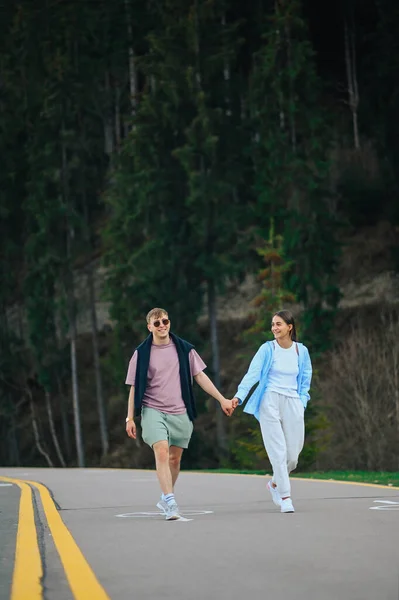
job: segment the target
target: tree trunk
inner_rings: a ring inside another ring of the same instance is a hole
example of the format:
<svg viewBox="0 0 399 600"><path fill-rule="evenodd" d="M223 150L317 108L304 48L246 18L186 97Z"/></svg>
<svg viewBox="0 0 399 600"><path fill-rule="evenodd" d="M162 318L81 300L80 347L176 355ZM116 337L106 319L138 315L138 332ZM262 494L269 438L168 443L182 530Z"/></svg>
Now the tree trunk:
<svg viewBox="0 0 399 600"><path fill-rule="evenodd" d="M95 374L97 407L99 419L102 454L104 457L108 452L109 446L106 419L105 405L104 400L99 351L98 334L98 327L96 309L96 299L94 277L92 263L87 266L87 284L89 295L89 304L93 354L93 358ZM86 228L85 229L85 237L88 250L92 253L92 247L90 231L90 219L88 207L86 191L84 187L83 196L83 205Z"/></svg>
<svg viewBox="0 0 399 600"><path fill-rule="evenodd" d="M77 367L76 340L77 336L75 315L70 315L70 355L71 365L72 387L72 395L74 419L75 437L77 453L78 465L80 467L84 467L85 465L83 445L82 437L80 407L78 382Z"/></svg>
<svg viewBox="0 0 399 600"><path fill-rule="evenodd" d="M32 394L30 390L27 391L28 394L30 405L32 426L34 434L35 443L38 450L41 455L45 458L47 463L49 467L53 468L54 466L48 453L46 452L41 443L40 438L39 430L36 418Z"/></svg>
<svg viewBox="0 0 399 600"><path fill-rule="evenodd" d="M199 25L198 4L198 0L195 0L195 10L194 14L195 26L195 54L196 58L195 73L195 77L198 90L202 90L202 81L200 63L200 32Z"/></svg>
<svg viewBox="0 0 399 600"><path fill-rule="evenodd" d="M284 109L284 98L280 88L280 92L278 92L279 118L280 130L285 132L286 125L285 121L286 121ZM276 46L280 52L282 43L280 30L278 28L275 32L276 38ZM278 5L276 2L275 7L275 11L278 12Z"/></svg>
<svg viewBox="0 0 399 600"><path fill-rule="evenodd" d="M121 144L121 118L120 105L121 91L119 86L117 85L115 89L115 132L116 148L118 153L120 152Z"/></svg>
<svg viewBox="0 0 399 600"><path fill-rule="evenodd" d="M212 280L208 280L208 313L210 329L212 356L212 368L214 384L220 391L220 372L219 347L217 323L216 300L215 284ZM228 447L227 440L226 427L224 414L219 405L217 403L216 412L216 420L217 442L220 457L222 458L226 456Z"/></svg>
<svg viewBox="0 0 399 600"><path fill-rule="evenodd" d="M288 66L289 80L289 92L290 98L289 109L290 131L291 143L291 147L294 154L296 154L297 142L296 126L294 110L295 102L295 98L293 82L292 67L292 54L291 33L290 26L288 22L286 25L286 33L287 55Z"/></svg>
<svg viewBox="0 0 399 600"><path fill-rule="evenodd" d="M128 37L129 51L128 55L129 75L129 88L130 92L131 112L132 116L134 117L136 113L137 101L137 74L135 62L135 56L133 46L133 36L131 16L130 7L130 0L125 0L125 10L127 27Z"/></svg>
<svg viewBox="0 0 399 600"><path fill-rule="evenodd" d="M69 425L67 408L65 395L64 395L60 379L58 377L58 391L59 401L61 416L62 430L64 447L68 461L71 456L71 443Z"/></svg>
<svg viewBox="0 0 399 600"><path fill-rule="evenodd" d="M112 122L111 97L111 93L110 76L108 68L105 73L105 82L106 100L106 104L104 122L104 150L106 155L111 156L113 153L114 149L113 126Z"/></svg>
<svg viewBox="0 0 399 600"><path fill-rule="evenodd" d="M16 434L16 430L15 415L11 414L10 420L9 435L9 449L11 462L9 463L13 466L20 467L20 457L19 452L18 439Z"/></svg>
<svg viewBox="0 0 399 600"><path fill-rule="evenodd" d="M97 404L100 428L100 436L103 456L107 455L109 448L108 434L107 429L105 409L100 362L99 351L97 319L95 301L95 294L93 272L91 265L88 270L87 276L89 295L92 338L93 355L95 372L96 392Z"/></svg>
<svg viewBox="0 0 399 600"><path fill-rule="evenodd" d="M227 117L230 117L232 114L230 98L230 88L229 90L230 82L230 64L225 53L224 62L223 74L225 85L225 113ZM226 28L226 17L225 13L223 13L221 22L222 26L222 32L224 32Z"/></svg>
<svg viewBox="0 0 399 600"><path fill-rule="evenodd" d="M66 464L59 444L57 434L55 428L52 409L50 395L48 391L45 391L45 395L46 407L49 423L51 436L54 444L58 458L62 467L65 468Z"/></svg>
<svg viewBox="0 0 399 600"><path fill-rule="evenodd" d="M78 466L84 468L84 457L81 424L77 367L76 342L77 337L76 320L76 311L74 289L74 278L72 270L72 265L68 263L65 278L69 325L70 347L71 372L72 382L72 395L74 419L75 436L77 452ZM67 255L69 263L71 262L72 250L72 245L75 233L71 223L70 215L71 209L69 196L68 175L68 167L66 149L64 138L65 127L63 122L61 131L62 139L62 190L66 208L67 220L66 226L67 246Z"/></svg>
<svg viewBox="0 0 399 600"><path fill-rule="evenodd" d="M393 413L394 417L394 421L396 424L396 434L394 439L399 440L399 343L397 340L397 326L391 317L388 328L389 335L387 336L386 343L389 348L389 354L391 354L391 360L387 361L389 365L392 364L392 368L390 370L389 385L387 392L392 398L394 408ZM396 467L399 471L399 456L397 452L393 455L395 456Z"/></svg>
<svg viewBox="0 0 399 600"><path fill-rule="evenodd" d="M354 140L354 145L356 149L360 148L359 134L358 129L358 112L359 98L357 78L356 59L356 53L354 35L353 29L349 27L347 19L345 19L344 25L345 33L344 37L345 43L345 57L347 77L349 101L349 105L352 113L353 130Z"/></svg>

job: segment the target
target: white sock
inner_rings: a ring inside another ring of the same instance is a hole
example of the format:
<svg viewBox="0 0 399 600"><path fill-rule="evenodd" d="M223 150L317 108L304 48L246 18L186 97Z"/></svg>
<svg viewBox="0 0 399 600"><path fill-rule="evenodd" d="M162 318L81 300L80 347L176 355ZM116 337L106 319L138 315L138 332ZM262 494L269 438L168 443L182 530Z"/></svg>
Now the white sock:
<svg viewBox="0 0 399 600"><path fill-rule="evenodd" d="M163 496L163 500L169 504L170 504L175 502L175 498L173 493L170 494L164 495Z"/></svg>

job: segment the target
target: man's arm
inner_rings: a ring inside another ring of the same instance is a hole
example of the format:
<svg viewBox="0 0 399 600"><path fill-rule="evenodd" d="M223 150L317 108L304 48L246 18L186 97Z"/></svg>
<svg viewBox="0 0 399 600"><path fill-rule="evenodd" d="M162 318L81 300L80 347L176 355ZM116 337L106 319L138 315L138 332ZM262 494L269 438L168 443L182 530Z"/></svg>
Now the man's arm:
<svg viewBox="0 0 399 600"><path fill-rule="evenodd" d="M128 401L128 408L127 417L126 428L127 435L133 439L136 439L136 426L134 420L134 394L135 390L134 386L131 386L130 389Z"/></svg>
<svg viewBox="0 0 399 600"><path fill-rule="evenodd" d="M232 401L227 399L220 393L216 387L205 373L202 371L193 377L195 380L205 392L211 396L220 403L221 407L223 411L227 416L231 416L232 412L233 412Z"/></svg>

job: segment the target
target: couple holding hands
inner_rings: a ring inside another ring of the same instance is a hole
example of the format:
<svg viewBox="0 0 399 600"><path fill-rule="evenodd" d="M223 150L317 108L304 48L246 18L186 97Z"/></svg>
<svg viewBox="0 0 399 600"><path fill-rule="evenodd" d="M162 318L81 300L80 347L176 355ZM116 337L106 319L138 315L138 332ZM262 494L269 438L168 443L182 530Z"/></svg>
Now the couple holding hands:
<svg viewBox="0 0 399 600"><path fill-rule="evenodd" d="M154 450L157 474L162 494L156 506L164 512L166 520L176 520L181 516L174 494L174 487L179 474L183 450L188 447L192 432L196 411L193 390L193 378L204 391L219 402L224 413L230 417L237 406L243 404L254 385L259 384L247 401L244 411L255 416L259 422L266 451L273 469L273 476L267 485L273 501L284 514L294 512L291 496L289 473L295 468L304 443L304 412L308 401L312 372L311 362L307 348L296 340L295 322L291 313L285 310L277 312L272 318L271 327L274 339L261 345L254 357L232 400L225 399L204 372L205 364L192 345L171 332L168 314L163 308L154 308L147 314L147 326L150 333L144 342L137 347L129 363L126 384L130 385L126 431L129 437L136 439L135 415L141 416L142 439Z"/></svg>

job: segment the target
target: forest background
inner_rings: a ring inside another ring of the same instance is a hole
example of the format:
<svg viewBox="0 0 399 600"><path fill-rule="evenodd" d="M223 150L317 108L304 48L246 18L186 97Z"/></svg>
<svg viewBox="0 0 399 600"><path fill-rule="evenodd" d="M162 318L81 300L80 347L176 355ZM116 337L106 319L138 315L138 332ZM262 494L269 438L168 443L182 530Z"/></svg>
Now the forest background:
<svg viewBox="0 0 399 600"><path fill-rule="evenodd" d="M398 470L399 408L398 236L399 216L399 10L395 0L334 1L300 0L99 0L7 0L0 9L0 461L1 465L152 467L151 451L139 440L132 442L125 434L127 364L136 344L146 335L145 315L154 305L167 308L175 332L193 342L208 364L207 372L227 397L232 397L256 347L269 338L272 312L288 306L299 320L300 339L309 347L315 368L310 401L306 414L307 436L300 469L341 469ZM184 458L186 468L264 469L268 466L256 421L238 409L230 420L197 388L198 417L192 443Z"/></svg>

